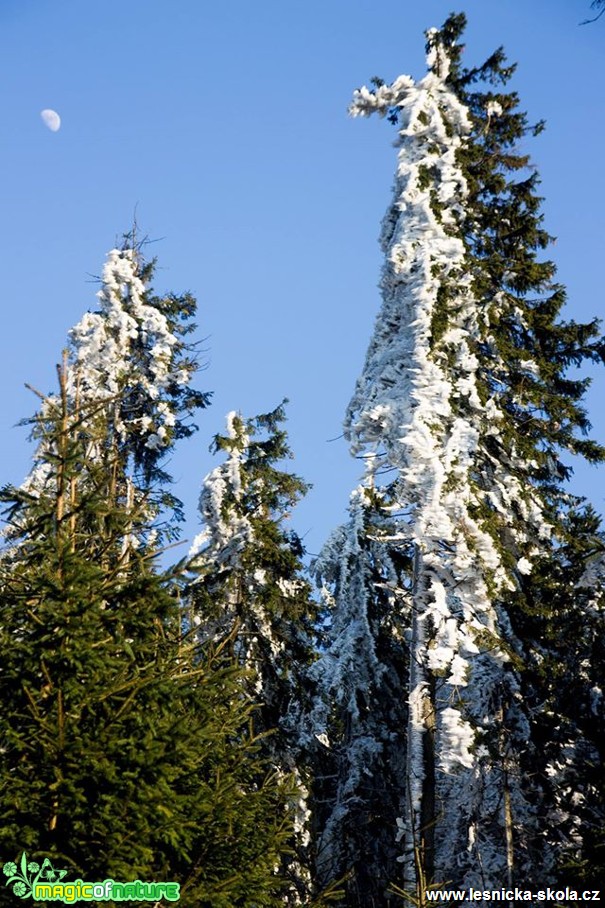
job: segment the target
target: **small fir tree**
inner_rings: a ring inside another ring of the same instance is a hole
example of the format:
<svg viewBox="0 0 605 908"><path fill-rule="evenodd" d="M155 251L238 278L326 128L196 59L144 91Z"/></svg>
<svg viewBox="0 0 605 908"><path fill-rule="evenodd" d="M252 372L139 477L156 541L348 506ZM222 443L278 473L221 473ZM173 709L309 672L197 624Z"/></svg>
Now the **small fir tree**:
<svg viewBox="0 0 605 908"><path fill-rule="evenodd" d="M205 478L200 499L200 512L205 526L195 541L190 566L196 576L191 586L192 608L207 633L211 626L215 640L234 634L234 650L241 664L254 672L254 694L262 701L263 731L278 728L295 703L297 675L312 659L313 621L315 610L302 564L303 546L297 534L283 526L292 509L309 488L298 476L280 469L278 464L291 456L285 431L280 426L286 415L281 404L276 410L247 421L234 413L228 414L228 435L215 437L213 449L227 453L227 460Z"/></svg>

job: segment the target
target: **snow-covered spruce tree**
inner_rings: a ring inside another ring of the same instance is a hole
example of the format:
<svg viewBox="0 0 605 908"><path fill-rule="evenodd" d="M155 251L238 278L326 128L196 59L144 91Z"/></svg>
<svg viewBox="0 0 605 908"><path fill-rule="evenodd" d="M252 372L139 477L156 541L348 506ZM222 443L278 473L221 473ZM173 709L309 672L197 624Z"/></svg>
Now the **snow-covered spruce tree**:
<svg viewBox="0 0 605 908"><path fill-rule="evenodd" d="M199 626L201 639L227 640L237 662L248 671L248 694L259 705L254 722L256 733L266 735L263 748L280 772L296 774L300 787L297 809L296 860L287 864L292 880L291 902L296 905L304 895L306 871L302 870L308 840L306 797L306 772L299 735L299 718L304 708L304 674L313 657L315 606L302 564L303 546L296 533L284 527L284 522L308 487L299 477L280 468L280 463L291 457L285 430L281 427L285 414L283 403L272 412L245 421L236 413L228 414L226 435L216 435L213 451L226 453L226 461L208 474L203 483L199 506L204 528L193 544L190 568L194 576L189 591L192 624Z"/></svg>
<svg viewBox="0 0 605 908"><path fill-rule="evenodd" d="M123 500L134 506L145 500L148 525L165 508L170 519L164 524L155 523L154 538L166 535L170 538L181 515L181 504L169 489L169 477L162 467L162 462L176 441L191 434L195 428L190 419L196 410L206 406L210 396L190 386L198 365L186 337L196 328L192 321L197 301L189 294L156 296L151 286L155 262L145 262L131 234L126 236L123 248L109 251L102 274L98 311L87 313L71 331L65 361L72 368L66 369L66 393L70 407L77 409L94 447L87 454L97 463L107 462L106 473L114 479L107 485L108 503ZM48 451L42 439L32 471L23 486L23 491L35 496L43 489L49 474ZM135 524L123 542L125 549L135 547L141 542ZM94 423L100 417L104 423L102 432L93 431ZM52 396L42 404L43 409L54 404Z"/></svg>
<svg viewBox="0 0 605 908"><path fill-rule="evenodd" d="M0 559L0 643L3 654L0 676L0 851L13 861L24 851L39 865L44 858L82 879L175 880L181 884L181 905L225 908L283 905L282 882L274 872L292 829L286 807L292 791L260 753L259 743L250 727L254 717L250 700L243 694L241 671L219 648L203 648L183 634L176 578L155 568L150 546L132 548L128 557L118 557L134 523L147 541L153 533L147 502L113 497L107 491L124 481L125 463L118 447L111 456L90 456L113 445L114 399L87 408L69 397L72 380L63 366L60 393L44 401L38 421L39 460L46 482L31 495L21 488L3 490L12 539L13 557ZM14 892L2 886L0 903L14 905Z"/></svg>
<svg viewBox="0 0 605 908"><path fill-rule="evenodd" d="M347 414L346 430L354 452L382 450L384 463L398 471L395 498L402 514L399 531L414 548L409 665L407 747L407 805L403 818L402 890L415 890L420 899L427 884L499 886L516 879L547 880L557 855L544 826L542 781L524 770L532 745L531 715L522 703L519 669L536 642L519 637L524 600L519 591L538 559L550 556L565 535L564 517L571 501L561 484L568 472L559 459L564 450L602 461L604 449L580 436L590 427L580 403L587 383L565 377L569 366L604 358L596 323L582 325L558 320L565 293L553 282L554 264L537 259L550 238L541 225L535 173L514 147L532 129L517 108L517 97L494 88L511 77L500 50L478 69L463 70L460 61L464 16L451 16L442 29L428 32L428 75L416 84L409 76L355 92L353 115L381 114L397 125L399 154L393 202L385 217L381 239L386 259L381 285L383 302L362 374ZM478 80L490 83L483 91L473 87Z"/></svg>
<svg viewBox="0 0 605 908"><path fill-rule="evenodd" d="M321 654L309 671L316 692L308 728L317 743L312 801L316 841L315 876L320 886L336 882L344 888L346 905L362 908L385 904L388 881L396 876L398 849L393 831L401 814L405 787L405 730L407 722L407 703L400 693L408 680L407 645L400 630L408 623L410 556L401 548L385 502L386 491L376 489L372 475L351 496L349 521L333 533L313 565L325 605L325 622Z"/></svg>

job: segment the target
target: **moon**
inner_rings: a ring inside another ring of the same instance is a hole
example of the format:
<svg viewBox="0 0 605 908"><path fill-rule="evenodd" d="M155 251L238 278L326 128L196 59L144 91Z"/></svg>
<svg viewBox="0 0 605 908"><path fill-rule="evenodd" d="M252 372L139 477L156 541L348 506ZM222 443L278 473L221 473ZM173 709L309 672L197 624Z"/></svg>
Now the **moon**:
<svg viewBox="0 0 605 908"><path fill-rule="evenodd" d="M51 131L56 132L60 129L61 123L61 119L58 113L51 109L43 109L40 114L41 118L44 123Z"/></svg>

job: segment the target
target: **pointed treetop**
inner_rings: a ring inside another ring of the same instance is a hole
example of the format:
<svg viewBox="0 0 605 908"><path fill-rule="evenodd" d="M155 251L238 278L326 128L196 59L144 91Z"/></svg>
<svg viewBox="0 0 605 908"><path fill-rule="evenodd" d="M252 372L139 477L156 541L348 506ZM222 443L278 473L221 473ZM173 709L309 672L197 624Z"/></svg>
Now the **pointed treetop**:
<svg viewBox="0 0 605 908"><path fill-rule="evenodd" d="M427 64L429 68L445 81L448 77L452 68L457 69L464 46L458 43L466 27L467 21L465 13L451 13L440 28L431 28L426 31L426 44Z"/></svg>
<svg viewBox="0 0 605 908"><path fill-rule="evenodd" d="M147 522L151 524L164 514L168 521L162 524L169 537L175 535L174 523L182 518L182 504L168 489L170 477L161 464L177 439L191 435L196 428L190 420L195 411L208 405L210 395L190 387L198 365L195 347L185 337L196 327L191 323L197 305L190 293L155 295L150 284L155 262L146 262L133 235L126 236L124 246L109 251L101 279L98 310L87 312L69 333L69 346L59 369L60 392L47 395L36 392L42 402L38 413L29 422L33 427L32 436L38 443L32 470L21 486L21 492L33 502L47 493L54 494L57 479L55 467L54 428L59 413L78 427L79 437L87 440L86 475L91 483L95 470L106 471L109 501L126 500L136 511L145 501ZM84 473L78 482L85 483Z"/></svg>
<svg viewBox="0 0 605 908"><path fill-rule="evenodd" d="M173 439L181 434L189 434L178 418L183 411L187 413L207 403L206 396L195 395L193 400L188 386L196 367L195 359L188 357L181 336L189 331L179 323L193 314L192 300L188 297L177 298L170 295L160 298L153 296L149 283L153 273L154 262L145 263L138 249L131 245L109 251L103 271L101 288L97 295L100 302L100 311L87 313L70 332L71 358L76 368L73 374L81 400L121 398L116 411L115 428L121 442L135 440L138 461L149 461L153 454L169 447Z"/></svg>

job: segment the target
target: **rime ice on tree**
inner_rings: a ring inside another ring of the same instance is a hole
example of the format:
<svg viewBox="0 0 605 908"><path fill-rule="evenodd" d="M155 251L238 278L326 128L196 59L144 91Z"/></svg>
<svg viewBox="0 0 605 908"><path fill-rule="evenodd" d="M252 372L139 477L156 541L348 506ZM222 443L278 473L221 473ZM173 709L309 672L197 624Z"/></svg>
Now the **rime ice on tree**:
<svg viewBox="0 0 605 908"><path fill-rule="evenodd" d="M191 377L193 366L180 367L175 361L175 350L178 346L178 340L166 315L146 300L147 289L140 275L141 269L138 254L134 249L111 250L108 254L102 277L102 289L96 294L101 304L98 312L88 312L70 332L78 390L83 400L106 398L115 401L115 430L121 442L136 434L148 451L157 451L169 444L176 420L175 407L166 395L166 388L187 384Z"/></svg>
<svg viewBox="0 0 605 908"><path fill-rule="evenodd" d="M233 644L239 661L254 673L258 692L262 692L266 713L272 716L267 728L273 728L284 719L284 706L292 696L291 686L301 663L309 659L311 610L308 585L302 578L302 546L298 537L283 526L285 517L308 487L300 478L278 468L275 462L291 456L285 432L278 425L286 417L282 405L272 412L247 421L234 411L227 416L227 434L216 436L213 449L226 453L226 460L204 478L199 505L204 528L194 541L190 554L194 579L191 585L192 607L206 634L218 640L236 634Z"/></svg>
<svg viewBox="0 0 605 908"><path fill-rule="evenodd" d="M195 410L208 404L209 395L193 390L190 385L198 364L183 339L195 326L187 323L195 311L195 300L187 294L155 297L149 283L153 272L153 263L145 263L129 237L124 248L110 250L102 274L98 311L86 313L69 334L69 347L64 356L63 370L68 408L83 433L89 438L88 459L98 465L105 463L108 475L113 471L120 480L110 492L110 497L119 496L130 507L144 510L151 521L167 506L178 517L181 503L165 490L156 494L158 483L169 479L160 464L176 439L192 434L193 428L186 420ZM59 403L55 394L43 399L34 434L41 439L33 470L22 486L25 493L35 495L42 494L50 475L44 425L45 418L50 420ZM124 543L126 548L139 546L140 542L135 526Z"/></svg>
<svg viewBox="0 0 605 908"><path fill-rule="evenodd" d="M514 748L507 747L496 761L490 753L504 733L504 713L514 714L515 730L506 739L522 739L524 727L515 707L517 684L509 659L510 629L500 617L494 599L496 592L513 588L515 578L501 556L498 535L477 517L478 505L490 494L502 525L511 502L521 510L525 527L512 528L522 573L532 570L529 542L547 538L549 530L536 499L519 478L527 469L513 446L508 453L508 469L495 462L485 483L478 475L478 464L487 461L485 439L498 434L502 416L497 393L488 393L478 378L477 344L485 339L486 328L475 294L462 228L467 184L458 160L471 126L469 113L446 84L450 60L436 32L429 33L429 73L418 83L405 76L373 90L356 91L350 113L363 117L375 112L397 120L399 150L393 202L383 222L381 241L386 258L381 284L383 302L361 375L347 414L346 431L354 453L384 451L384 462L398 471L395 496L414 554L407 754L408 793L406 811L399 824L405 885L414 886L421 870L430 880L458 879L458 885L500 885L512 860L508 828L513 810L517 822L530 822L530 812L517 781Z"/></svg>
<svg viewBox="0 0 605 908"><path fill-rule="evenodd" d="M312 566L321 588L327 618L322 653L308 672L317 690L308 728L320 753L315 783L315 825L318 831L316 869L321 886L343 878L348 899L363 898L365 904L381 904L387 881L396 877L398 848L393 833L405 789L405 733L407 706L400 693L407 674L406 645L396 629L404 623L410 604L401 566L400 548L386 504L384 491L375 489L371 466L365 483L352 492L349 511L350 520L333 533Z"/></svg>

